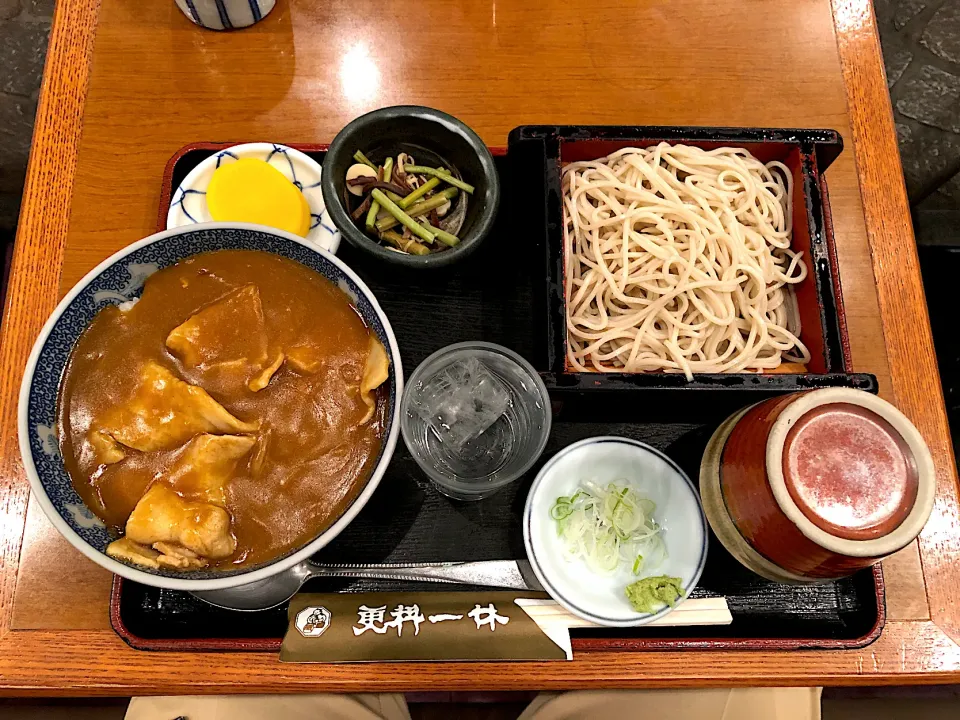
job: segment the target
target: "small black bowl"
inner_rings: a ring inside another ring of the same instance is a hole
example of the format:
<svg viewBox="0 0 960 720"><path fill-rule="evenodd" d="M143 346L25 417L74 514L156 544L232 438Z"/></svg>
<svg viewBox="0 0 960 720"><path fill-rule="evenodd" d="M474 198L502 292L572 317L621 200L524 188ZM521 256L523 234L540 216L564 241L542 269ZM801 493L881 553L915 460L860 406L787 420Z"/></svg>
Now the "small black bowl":
<svg viewBox="0 0 960 720"><path fill-rule="evenodd" d="M456 118L434 109L417 106L394 106L370 112L352 121L340 131L330 145L323 163L321 186L325 204L335 225L352 245L387 262L413 268L446 266L463 258L475 250L493 227L500 199L500 182L491 153L476 133ZM465 220L458 234L461 242L454 248L423 256L412 255L389 250L364 233L349 216L345 175L348 168L355 163L353 156L360 149L372 162L378 163L400 152L411 154L418 163L455 169L462 179L476 188L469 198Z"/></svg>

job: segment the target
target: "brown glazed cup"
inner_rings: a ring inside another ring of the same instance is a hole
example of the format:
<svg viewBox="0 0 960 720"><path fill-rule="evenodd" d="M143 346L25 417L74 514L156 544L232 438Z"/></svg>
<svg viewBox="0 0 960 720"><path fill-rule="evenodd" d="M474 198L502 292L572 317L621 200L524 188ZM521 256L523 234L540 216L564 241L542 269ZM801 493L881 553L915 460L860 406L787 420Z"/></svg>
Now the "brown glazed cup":
<svg viewBox="0 0 960 720"><path fill-rule="evenodd" d="M735 413L722 424L710 439L701 464L700 485L705 513L716 536L733 556L755 573L774 581L797 584L819 582L852 574L905 547L917 537L932 512L935 490L933 459L918 431L902 413L885 401L864 391L836 388L797 393L765 401Z"/></svg>

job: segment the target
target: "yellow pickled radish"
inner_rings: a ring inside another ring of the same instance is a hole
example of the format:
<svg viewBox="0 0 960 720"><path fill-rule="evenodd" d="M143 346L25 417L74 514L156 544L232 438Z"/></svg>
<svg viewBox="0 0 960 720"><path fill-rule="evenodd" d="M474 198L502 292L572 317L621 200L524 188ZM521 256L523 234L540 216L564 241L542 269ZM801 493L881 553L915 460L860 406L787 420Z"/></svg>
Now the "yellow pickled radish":
<svg viewBox="0 0 960 720"><path fill-rule="evenodd" d="M211 217L218 221L258 223L306 237L310 229L311 219L310 207L301 191L276 168L262 160L251 158L241 158L235 162L223 164L214 173L208 186L206 198Z"/></svg>

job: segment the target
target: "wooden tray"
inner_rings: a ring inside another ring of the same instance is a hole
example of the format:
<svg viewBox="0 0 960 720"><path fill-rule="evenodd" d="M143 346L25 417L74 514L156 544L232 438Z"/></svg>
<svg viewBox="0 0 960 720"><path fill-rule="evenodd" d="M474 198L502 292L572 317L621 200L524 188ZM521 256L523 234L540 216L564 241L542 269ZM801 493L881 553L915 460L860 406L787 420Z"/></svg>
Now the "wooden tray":
<svg viewBox="0 0 960 720"><path fill-rule="evenodd" d="M504 187L504 202L493 234L468 262L445 271L397 273L342 242L338 253L370 286L393 323L404 365L411 370L429 354L452 342L481 339L509 346L532 362L549 384L555 412L554 428L543 458L525 477L490 498L476 503L458 503L441 496L421 473L401 442L377 493L349 527L316 558L328 562L399 562L523 558L520 519L527 491L541 464L560 448L587 436L611 434L637 438L667 452L695 479L700 457L712 430L733 410L766 397L808 387L840 384L877 392L873 376L844 373L850 363L835 267L820 310L838 330L832 373L757 379L733 385L690 388L676 382L683 376L660 376L664 382L637 386L628 378L600 388L552 368L548 340L556 331L550 324L548 289L558 279L551 274L548 233L543 220L551 211L546 199L543 215L510 207L511 187L543 174L547 156L511 143L511 150L493 149ZM879 566L845 579L813 586L791 587L769 582L742 568L711 535L708 563L693 597L726 596L734 619L730 626L713 627L574 630L574 651L602 650L851 648L864 646L879 637L885 618L883 582ZM148 587L116 578L111 599L111 625L135 649L199 651L217 650L277 651L286 625L286 607L250 614L215 609L185 593ZM227 144L200 143L186 146L171 159L164 175L158 224L164 226L171 193L194 166ZM412 589L413 585L387 581L311 581L305 589L320 592ZM611 412L610 399L625 391L646 410L641 422L632 413ZM822 239L829 258L833 243L824 178L818 173L814 182L823 194ZM326 147L293 145L321 162ZM669 391L684 402L662 402Z"/></svg>

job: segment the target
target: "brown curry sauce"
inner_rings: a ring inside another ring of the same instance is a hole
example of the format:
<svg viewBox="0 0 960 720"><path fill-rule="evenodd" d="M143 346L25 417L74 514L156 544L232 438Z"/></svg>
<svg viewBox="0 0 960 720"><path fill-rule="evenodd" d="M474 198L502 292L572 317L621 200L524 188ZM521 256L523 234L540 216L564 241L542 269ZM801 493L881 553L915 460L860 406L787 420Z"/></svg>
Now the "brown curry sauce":
<svg viewBox="0 0 960 720"><path fill-rule="evenodd" d="M385 403L377 400L372 419L362 422L369 412L359 389L372 335L345 293L319 274L291 260L261 251L227 250L196 255L150 276L139 301L126 311L111 305L100 312L78 340L63 376L59 401L60 450L75 487L88 507L119 533L144 492L184 456L184 446L144 452L124 447L121 461L104 465L89 438L106 416L130 403L139 383L141 369L153 360L187 382L201 387L241 422L259 424L254 448L239 463L225 487L225 502L238 548L230 557L209 563L211 567L225 568L263 563L305 544L331 525L359 494L370 475L381 447ZM166 345L168 334L203 309L252 284L259 291L263 330L242 312L223 311L220 324L207 322L202 333L204 355L190 364ZM261 391L250 390L252 361L244 355L264 354L270 362L255 357L265 367L283 352L286 359ZM205 362L222 350L244 360L221 363ZM186 501L202 499L174 487Z"/></svg>

